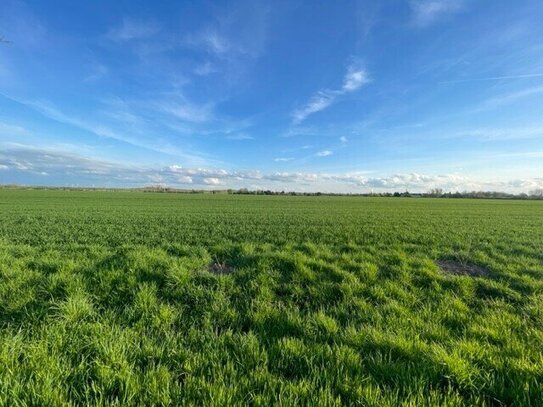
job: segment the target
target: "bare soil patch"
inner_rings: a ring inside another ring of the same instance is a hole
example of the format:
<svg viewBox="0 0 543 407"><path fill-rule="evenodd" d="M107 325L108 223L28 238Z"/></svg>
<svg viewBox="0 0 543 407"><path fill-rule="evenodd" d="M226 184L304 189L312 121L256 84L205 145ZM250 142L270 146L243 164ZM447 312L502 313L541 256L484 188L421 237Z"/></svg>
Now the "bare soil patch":
<svg viewBox="0 0 543 407"><path fill-rule="evenodd" d="M463 261L447 259L437 260L437 264L444 273L454 275L466 275L474 277L483 277L489 275L489 270L481 266L471 263Z"/></svg>
<svg viewBox="0 0 543 407"><path fill-rule="evenodd" d="M229 265L224 261L215 261L209 265L208 271L214 274L223 275L232 274L235 270L235 268Z"/></svg>

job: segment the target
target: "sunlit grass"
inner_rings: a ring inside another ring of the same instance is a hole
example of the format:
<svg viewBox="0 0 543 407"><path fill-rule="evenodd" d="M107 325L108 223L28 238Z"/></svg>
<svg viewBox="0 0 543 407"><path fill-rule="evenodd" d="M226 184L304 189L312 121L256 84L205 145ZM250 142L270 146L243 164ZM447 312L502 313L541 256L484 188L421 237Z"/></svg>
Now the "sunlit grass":
<svg viewBox="0 0 543 407"><path fill-rule="evenodd" d="M540 406L543 395L543 206L539 202L340 198L260 197L37 191L0 191L0 405L273 405L456 406L499 405ZM461 259L489 270L484 277L445 274L435 263L440 259ZM229 273L216 273L215 263L227 265Z"/></svg>

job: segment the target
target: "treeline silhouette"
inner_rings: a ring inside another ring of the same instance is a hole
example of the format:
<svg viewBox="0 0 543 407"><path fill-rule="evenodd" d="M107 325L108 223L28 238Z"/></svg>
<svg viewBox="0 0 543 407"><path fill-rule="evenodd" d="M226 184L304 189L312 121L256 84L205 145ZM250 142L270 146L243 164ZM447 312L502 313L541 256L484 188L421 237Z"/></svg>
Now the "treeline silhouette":
<svg viewBox="0 0 543 407"><path fill-rule="evenodd" d="M0 189L40 189L55 190L78 191L133 191L163 193L220 194L245 195L277 195L300 196L353 196L376 197L397 197L420 198L453 198L492 199L542 200L543 200L543 188L533 190L528 193L520 193L516 194L498 191L482 191L446 192L439 188L433 189L427 192L382 192L360 193L355 192L341 193L317 192L309 192L262 190L250 190L246 188L236 189L216 189L212 190L196 189L182 189L158 185L135 188L80 187L35 186L11 185L0 185Z"/></svg>
<svg viewBox="0 0 543 407"><path fill-rule="evenodd" d="M280 191L268 190L250 190L246 188L236 189L206 190L200 190L196 189L188 190L157 186L153 186L140 189L146 192L173 192L196 193L224 194L241 195L277 195L300 196L354 196L377 197L391 197L434 198L461 198L484 199L543 199L543 189L539 189L526 193L515 194L497 191L483 191L445 192L441 189L433 189L427 192L421 193L412 193L408 191L400 192L384 192L358 193L354 192L344 193L314 192Z"/></svg>
<svg viewBox="0 0 543 407"><path fill-rule="evenodd" d="M261 195L278 195L311 196L347 196L404 197L455 198L494 199L543 199L543 190L536 190L529 193L523 193L515 194L497 191L482 191L444 192L441 190L433 190L423 193L410 193L409 191L401 192L343 193L304 192L260 190L249 190L244 188L242 189L221 191L232 194Z"/></svg>

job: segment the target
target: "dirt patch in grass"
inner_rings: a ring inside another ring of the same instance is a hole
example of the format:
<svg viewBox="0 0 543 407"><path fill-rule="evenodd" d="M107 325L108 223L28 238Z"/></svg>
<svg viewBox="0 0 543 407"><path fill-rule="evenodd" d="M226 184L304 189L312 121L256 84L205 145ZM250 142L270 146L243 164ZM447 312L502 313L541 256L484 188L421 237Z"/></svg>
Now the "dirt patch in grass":
<svg viewBox="0 0 543 407"><path fill-rule="evenodd" d="M466 275L474 277L483 277L489 275L489 270L481 266L471 263L463 261L447 259L442 259L437 261L437 264L444 273L452 275Z"/></svg>
<svg viewBox="0 0 543 407"><path fill-rule="evenodd" d="M229 265L227 262L223 261L216 261L212 263L208 266L208 271L214 274L221 275L225 275L233 273L235 270L235 268Z"/></svg>

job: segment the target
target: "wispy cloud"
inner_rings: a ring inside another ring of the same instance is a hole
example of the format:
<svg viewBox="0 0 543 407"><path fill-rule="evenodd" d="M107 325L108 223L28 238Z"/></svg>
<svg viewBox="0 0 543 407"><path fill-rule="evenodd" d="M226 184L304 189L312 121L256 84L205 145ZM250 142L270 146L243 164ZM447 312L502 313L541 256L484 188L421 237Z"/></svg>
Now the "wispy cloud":
<svg viewBox="0 0 543 407"><path fill-rule="evenodd" d="M324 150L316 153L315 156L320 157L325 157L329 156L333 154L333 152L329 150Z"/></svg>
<svg viewBox="0 0 543 407"><path fill-rule="evenodd" d="M348 142L348 138L344 136L341 136L339 139L342 144L346 144Z"/></svg>
<svg viewBox="0 0 543 407"><path fill-rule="evenodd" d="M323 110L327 108L335 102L337 98L348 93L354 92L370 81L369 80L367 73L364 69L351 65L344 76L342 88L334 90L328 89L319 90L316 94L312 96L306 105L294 111L292 115L292 123L297 126L309 116L315 113Z"/></svg>
<svg viewBox="0 0 543 407"><path fill-rule="evenodd" d="M256 0L250 3L238 2L231 2L224 6L217 7L212 21L199 29L184 35L181 45L201 53L199 62L193 70L193 73L199 76L206 76L212 73L219 73L232 84L244 79L244 75L254 63L256 59L263 52L267 35L269 6Z"/></svg>
<svg viewBox="0 0 543 407"><path fill-rule="evenodd" d="M158 110L172 115L186 122L201 123L209 121L213 119L213 104L209 103L201 105L195 104L184 98L178 102L170 100L172 99L153 103Z"/></svg>
<svg viewBox="0 0 543 407"><path fill-rule="evenodd" d="M221 34L214 29L210 28L197 33L189 35L186 39L187 44L196 48L203 49L217 57L225 57L229 51L234 52L239 52L240 48L234 46L227 38L227 37Z"/></svg>
<svg viewBox="0 0 543 407"><path fill-rule="evenodd" d="M40 100L28 100L16 98L2 94L4 97L28 107L39 113L45 117L61 123L69 125L99 137L107 138L115 140L140 148L159 153L166 154L170 156L177 156L195 164L200 163L210 163L210 158L202 154L174 146L169 145L154 135L155 128L151 134L146 132L150 129L144 126L145 122L135 115L123 110L117 112L125 117L130 117L137 121L138 126L131 126L130 129L119 130L115 127L113 127L101 120L90 118L85 118L67 113L48 101ZM111 111L110 114L115 114L116 111Z"/></svg>
<svg viewBox="0 0 543 407"><path fill-rule="evenodd" d="M538 139L543 139L543 125L534 125L536 126L509 128L479 128L463 130L449 134L445 134L443 138L468 138L479 139L485 141L519 140Z"/></svg>
<svg viewBox="0 0 543 407"><path fill-rule="evenodd" d="M325 109L331 105L334 101L337 95L337 93L325 90L323 91L319 91L316 95L312 96L308 103L302 108L296 110L293 114L293 124L298 124L305 120L308 116L312 114L320 111Z"/></svg>
<svg viewBox="0 0 543 407"><path fill-rule="evenodd" d="M460 11L463 7L463 0L411 0L410 3L414 24L420 27L425 27L430 25L445 16Z"/></svg>
<svg viewBox="0 0 543 407"><path fill-rule="evenodd" d="M239 133L241 134L234 134L226 136L227 139L230 140L239 141L248 140L252 140L255 138L250 135L243 133Z"/></svg>
<svg viewBox="0 0 543 407"><path fill-rule="evenodd" d="M538 85L506 93L489 98L482 102L479 106L474 109L474 113L475 112L490 110L505 105L516 102L517 101L534 95L538 95L543 93L543 86Z"/></svg>
<svg viewBox="0 0 543 407"><path fill-rule="evenodd" d="M516 75L496 76L477 78L470 78L451 80L444 81L438 82L441 84L448 84L468 82L487 81L505 80L512 79L527 79L534 78L543 77L543 73L535 73L533 74L522 74Z"/></svg>
<svg viewBox="0 0 543 407"><path fill-rule="evenodd" d="M291 157L277 157L279 158L274 158L274 161L277 162L286 162L291 161L294 159Z"/></svg>
<svg viewBox="0 0 543 407"><path fill-rule="evenodd" d="M119 26L111 29L107 34L108 39L119 42L141 39L151 37L159 31L159 26L153 22L143 21L127 17L125 17Z"/></svg>

